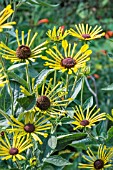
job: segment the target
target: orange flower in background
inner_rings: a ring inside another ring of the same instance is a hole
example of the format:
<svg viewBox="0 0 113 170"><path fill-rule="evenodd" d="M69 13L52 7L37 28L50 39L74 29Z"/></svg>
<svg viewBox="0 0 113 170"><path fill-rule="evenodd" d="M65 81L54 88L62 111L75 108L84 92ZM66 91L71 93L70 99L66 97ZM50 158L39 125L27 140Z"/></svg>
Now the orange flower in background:
<svg viewBox="0 0 113 170"><path fill-rule="evenodd" d="M106 31L105 36L106 39L110 39L108 38L113 37L113 31Z"/></svg>
<svg viewBox="0 0 113 170"><path fill-rule="evenodd" d="M46 18L44 19L42 19L38 21L38 24L48 23L50 21Z"/></svg>
<svg viewBox="0 0 113 170"><path fill-rule="evenodd" d="M62 33L64 33L65 28L64 24L63 26L58 27L61 29Z"/></svg>
<svg viewBox="0 0 113 170"><path fill-rule="evenodd" d="M101 52L102 54L107 55L107 51L105 50L101 50Z"/></svg>
<svg viewBox="0 0 113 170"><path fill-rule="evenodd" d="M97 79L99 79L101 77L97 74L93 74L93 76Z"/></svg>
<svg viewBox="0 0 113 170"><path fill-rule="evenodd" d="M91 75L93 76L87 76L88 79L91 79L91 77L95 77L93 78L98 79L100 78L100 75L96 74Z"/></svg>

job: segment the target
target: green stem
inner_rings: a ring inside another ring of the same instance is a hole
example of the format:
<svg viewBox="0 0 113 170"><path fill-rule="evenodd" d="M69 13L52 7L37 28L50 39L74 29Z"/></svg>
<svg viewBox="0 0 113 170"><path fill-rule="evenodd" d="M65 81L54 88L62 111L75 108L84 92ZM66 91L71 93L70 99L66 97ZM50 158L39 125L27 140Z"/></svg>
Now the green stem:
<svg viewBox="0 0 113 170"><path fill-rule="evenodd" d="M13 12L11 19L11 23L13 21L16 10L16 2L15 1L11 2L13 3L13 7L14 13Z"/></svg>
<svg viewBox="0 0 113 170"><path fill-rule="evenodd" d="M16 160L15 162L16 164L18 169L21 170L22 170L21 166Z"/></svg>
<svg viewBox="0 0 113 170"><path fill-rule="evenodd" d="M6 77L7 82L8 81L7 85L8 85L9 92L11 99L11 105L12 115L14 115L13 101L14 100L13 97L12 89L11 88L9 78L6 71L3 60L2 61L2 57L0 57L0 61L3 69L3 71Z"/></svg>
<svg viewBox="0 0 113 170"><path fill-rule="evenodd" d="M69 80L69 75L67 73L66 80L66 92L68 92ZM66 97L68 95L67 93Z"/></svg>
<svg viewBox="0 0 113 170"><path fill-rule="evenodd" d="M28 64L26 64L26 76L28 87L29 92L31 92L30 83L30 79L29 75Z"/></svg>
<svg viewBox="0 0 113 170"><path fill-rule="evenodd" d="M77 76L73 77L75 78L71 92L71 96L73 94L76 84L77 80Z"/></svg>
<svg viewBox="0 0 113 170"><path fill-rule="evenodd" d="M0 108L0 114L8 120L10 121L8 122L12 122L8 115L2 110Z"/></svg>
<svg viewBox="0 0 113 170"><path fill-rule="evenodd" d="M92 132L89 132L86 128L86 132L91 139L92 140L96 142L97 143L98 143L94 136L90 133Z"/></svg>
<svg viewBox="0 0 113 170"><path fill-rule="evenodd" d="M82 82L81 95L81 107L83 104L83 95L84 83L84 77L82 78Z"/></svg>
<svg viewBox="0 0 113 170"><path fill-rule="evenodd" d="M54 87L56 84L56 69L54 72Z"/></svg>
<svg viewBox="0 0 113 170"><path fill-rule="evenodd" d="M58 124L58 120L57 117L51 129L51 134L54 134L56 131Z"/></svg>
<svg viewBox="0 0 113 170"><path fill-rule="evenodd" d="M10 0L10 4L12 5L12 0Z"/></svg>

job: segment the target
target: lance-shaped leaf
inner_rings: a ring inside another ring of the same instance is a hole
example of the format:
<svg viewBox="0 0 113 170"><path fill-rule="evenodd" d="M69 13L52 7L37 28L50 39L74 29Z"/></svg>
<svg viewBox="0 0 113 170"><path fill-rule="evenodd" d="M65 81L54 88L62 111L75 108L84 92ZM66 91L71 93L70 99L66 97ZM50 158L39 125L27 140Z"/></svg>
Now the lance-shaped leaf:
<svg viewBox="0 0 113 170"><path fill-rule="evenodd" d="M67 160L65 159L60 156L56 155L52 156L50 156L50 157L45 159L44 162L47 162L52 164L56 166L62 166L71 165L71 163Z"/></svg>
<svg viewBox="0 0 113 170"><path fill-rule="evenodd" d="M35 106L36 102L36 98L34 93L33 95L25 97L18 98L17 100L21 107L23 107L23 109L27 110L27 111L31 109Z"/></svg>
<svg viewBox="0 0 113 170"><path fill-rule="evenodd" d="M57 137L57 145L56 150L60 150L64 148L69 144L70 144L74 141L80 140L86 138L87 136L87 134L85 133L74 133L72 134L62 135Z"/></svg>
<svg viewBox="0 0 113 170"><path fill-rule="evenodd" d="M10 77L12 80L17 82L21 85L27 88L28 88L28 84L27 83L24 79L20 77L16 74L13 72L8 72L9 79Z"/></svg>

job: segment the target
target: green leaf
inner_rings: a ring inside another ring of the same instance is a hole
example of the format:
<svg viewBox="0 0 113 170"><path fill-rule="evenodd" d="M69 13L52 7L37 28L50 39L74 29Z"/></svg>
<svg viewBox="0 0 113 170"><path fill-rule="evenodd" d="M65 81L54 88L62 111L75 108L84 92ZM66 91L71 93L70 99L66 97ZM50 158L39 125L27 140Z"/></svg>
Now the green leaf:
<svg viewBox="0 0 113 170"><path fill-rule="evenodd" d="M23 118L25 113L23 112L19 114L18 117L18 121L21 121Z"/></svg>
<svg viewBox="0 0 113 170"><path fill-rule="evenodd" d="M17 82L21 85L27 88L28 88L28 84L27 83L24 79L20 77L16 74L13 72L8 72L9 79L10 78L12 78L12 81L16 81Z"/></svg>
<svg viewBox="0 0 113 170"><path fill-rule="evenodd" d="M8 70L9 71L10 71L24 65L26 65L26 63L18 63L20 64L15 64L9 67Z"/></svg>
<svg viewBox="0 0 113 170"><path fill-rule="evenodd" d="M109 1L110 0L103 0L101 3L102 8L103 7L107 5Z"/></svg>
<svg viewBox="0 0 113 170"><path fill-rule="evenodd" d="M108 136L106 140L106 144L109 146L113 146L113 126L111 126L111 127L108 131L108 133L107 131Z"/></svg>
<svg viewBox="0 0 113 170"><path fill-rule="evenodd" d="M101 90L109 91L113 90L113 82L112 84L107 86L106 88L102 88Z"/></svg>
<svg viewBox="0 0 113 170"><path fill-rule="evenodd" d="M57 138L55 136L51 136L48 141L48 144L50 148L55 149L57 144Z"/></svg>
<svg viewBox="0 0 113 170"><path fill-rule="evenodd" d="M84 111L89 107L89 108L92 107L93 103L93 96L92 96L86 100L83 105Z"/></svg>
<svg viewBox="0 0 113 170"><path fill-rule="evenodd" d="M113 42L113 39L111 38L107 40ZM112 55L112 54L111 53L111 55Z"/></svg>
<svg viewBox="0 0 113 170"><path fill-rule="evenodd" d="M25 97L18 98L17 100L21 107L23 107L26 111L27 109L27 111L31 109L35 106L36 102L36 98L34 93L33 95Z"/></svg>
<svg viewBox="0 0 113 170"><path fill-rule="evenodd" d="M83 139L87 137L87 134L85 133L74 133L72 134L62 135L57 137L57 145L56 150L60 150L66 147L67 145L72 143L72 141L75 141Z"/></svg>
<svg viewBox="0 0 113 170"><path fill-rule="evenodd" d="M73 141L71 145L70 143L69 146L73 146L72 147L81 149L86 150L88 146L91 146L95 144L95 141L90 139L91 138L84 138L86 139L76 140L78 141Z"/></svg>
<svg viewBox="0 0 113 170"><path fill-rule="evenodd" d="M40 154L40 155L39 159L42 160L44 158L48 157L48 155L50 155L53 151L53 150L48 144L48 140L51 135L49 135L49 133L47 138L43 138L43 144L38 146L40 151L42 151Z"/></svg>
<svg viewBox="0 0 113 170"><path fill-rule="evenodd" d="M56 166L62 166L71 165L71 163L67 160L65 159L60 156L56 155L52 156L50 156L50 157L45 159L44 162L47 162L52 164Z"/></svg>
<svg viewBox="0 0 113 170"><path fill-rule="evenodd" d="M51 7L58 7L60 5L58 4L54 4L56 5L45 3L44 1L38 0L37 0L40 5Z"/></svg>
<svg viewBox="0 0 113 170"><path fill-rule="evenodd" d="M0 108L0 114L5 118L8 120L9 120L10 123L11 121L11 120L9 116L2 110Z"/></svg>
<svg viewBox="0 0 113 170"><path fill-rule="evenodd" d="M44 6L53 7L58 7L60 5L58 4L54 4L56 5L46 3L46 2L39 0L30 0L25 2L29 4L29 2L32 6L32 4Z"/></svg>
<svg viewBox="0 0 113 170"><path fill-rule="evenodd" d="M0 95L0 108L5 111L8 111L10 109L11 103L11 98L8 92L7 86L3 86L5 87L1 90Z"/></svg>
<svg viewBox="0 0 113 170"><path fill-rule="evenodd" d="M73 100L74 100L80 91L82 87L82 79L78 80L78 81L75 88L73 93L71 97ZM70 103L72 102L71 100Z"/></svg>
<svg viewBox="0 0 113 170"><path fill-rule="evenodd" d="M37 85L41 84L44 79L52 72L55 70L53 69L51 69L47 70L49 69L45 69L41 71L38 75L35 80L35 84Z"/></svg>
<svg viewBox="0 0 113 170"><path fill-rule="evenodd" d="M49 165L44 165L42 168L42 170L55 170L53 166Z"/></svg>
<svg viewBox="0 0 113 170"><path fill-rule="evenodd" d="M15 33L14 29L12 29L5 32L11 35L11 36L16 37L16 33Z"/></svg>

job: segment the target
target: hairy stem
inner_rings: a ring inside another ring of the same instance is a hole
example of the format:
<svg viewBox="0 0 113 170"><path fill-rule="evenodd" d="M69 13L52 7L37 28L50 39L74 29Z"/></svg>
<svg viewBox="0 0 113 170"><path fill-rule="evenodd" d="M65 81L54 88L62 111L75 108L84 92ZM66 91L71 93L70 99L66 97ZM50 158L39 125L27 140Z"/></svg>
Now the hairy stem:
<svg viewBox="0 0 113 170"><path fill-rule="evenodd" d="M85 80L87 86L89 90L93 95L95 98L96 104L98 109L98 103L97 92L97 88L95 92L92 90L86 77Z"/></svg>
<svg viewBox="0 0 113 170"><path fill-rule="evenodd" d="M84 77L82 78L82 82L81 95L81 107L83 104L83 95L84 83Z"/></svg>
<svg viewBox="0 0 113 170"><path fill-rule="evenodd" d="M69 80L69 75L67 73L66 80L66 92L70 91L68 90ZM67 94L65 97L67 97L69 95Z"/></svg>
<svg viewBox="0 0 113 170"><path fill-rule="evenodd" d="M26 81L27 79L28 88L29 92L31 92L30 81L29 73L28 64L26 64Z"/></svg>
<svg viewBox="0 0 113 170"><path fill-rule="evenodd" d="M56 84L56 75L57 77L56 73L56 69L54 72L54 87Z"/></svg>
<svg viewBox="0 0 113 170"><path fill-rule="evenodd" d="M22 170L21 166L16 160L15 162L16 164L18 169L21 170Z"/></svg>

